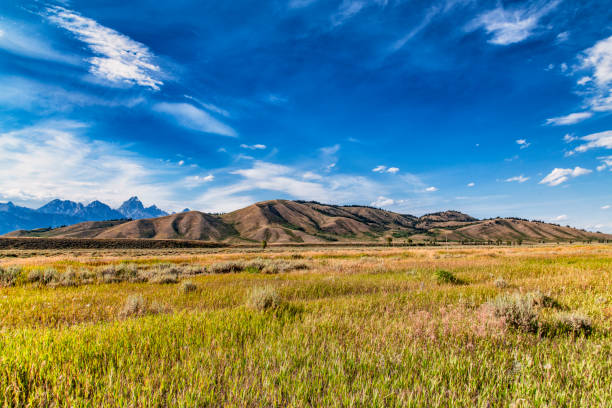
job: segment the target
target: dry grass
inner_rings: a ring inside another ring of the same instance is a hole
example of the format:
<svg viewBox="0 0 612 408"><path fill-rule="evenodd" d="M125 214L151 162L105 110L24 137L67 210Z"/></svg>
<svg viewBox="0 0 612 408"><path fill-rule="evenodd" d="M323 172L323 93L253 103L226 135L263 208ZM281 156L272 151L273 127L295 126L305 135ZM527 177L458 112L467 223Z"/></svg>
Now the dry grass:
<svg viewBox="0 0 612 408"><path fill-rule="evenodd" d="M606 379L612 377L612 247L604 245L568 245L507 248L274 248L241 251L224 249L39 252L0 252L0 390L0 406L521 406L605 406L612 398ZM463 285L444 280L438 285L436 272L443 270ZM500 275L512 286L500 285L496 280ZM229 264L240 267L219 273ZM166 277L179 284L165 284Z"/></svg>

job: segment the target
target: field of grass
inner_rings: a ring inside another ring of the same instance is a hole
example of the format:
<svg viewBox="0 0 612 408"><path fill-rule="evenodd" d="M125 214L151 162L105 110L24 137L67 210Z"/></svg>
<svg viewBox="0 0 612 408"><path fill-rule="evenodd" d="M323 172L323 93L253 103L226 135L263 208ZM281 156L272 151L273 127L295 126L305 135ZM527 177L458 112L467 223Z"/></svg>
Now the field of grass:
<svg viewBox="0 0 612 408"><path fill-rule="evenodd" d="M33 251L0 251L0 406L133 406L137 407L276 406L334 406L599 407L612 407L612 245L593 244L520 247L344 248L202 249Z"/></svg>

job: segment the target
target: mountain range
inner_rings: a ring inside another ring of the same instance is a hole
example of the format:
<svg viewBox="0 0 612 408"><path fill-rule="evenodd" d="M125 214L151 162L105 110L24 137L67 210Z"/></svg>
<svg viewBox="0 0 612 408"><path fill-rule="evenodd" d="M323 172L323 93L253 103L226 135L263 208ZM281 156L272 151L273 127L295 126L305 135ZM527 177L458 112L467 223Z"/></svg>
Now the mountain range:
<svg viewBox="0 0 612 408"><path fill-rule="evenodd" d="M538 221L531 221L515 218L498 218L481 220L456 211L447 211L429 214L418 217L365 206L347 206L329 205L313 202L282 200L272 200L257 203L229 213L217 215L194 211L189 211L152 218L144 218L131 220L91 221L54 229L47 228L15 231L4 236L11 237L101 238L108 239L138 238L149 239L183 239L233 243L256 243L264 240L273 243L377 242L384 242L390 238L398 242L409 241L418 242L435 240L488 242L492 241L537 242L612 240L612 235L592 232ZM72 205L60 204L65 211L75 211Z"/></svg>
<svg viewBox="0 0 612 408"><path fill-rule="evenodd" d="M86 205L72 201L55 199L37 209L32 209L15 205L11 202L5 203L0 203L0 234L20 229L50 228L90 221L101 221L121 219L138 219L164 216L169 214L154 205L145 208L140 200L136 197L132 197L123 203L119 208L115 209L99 201L94 201Z"/></svg>

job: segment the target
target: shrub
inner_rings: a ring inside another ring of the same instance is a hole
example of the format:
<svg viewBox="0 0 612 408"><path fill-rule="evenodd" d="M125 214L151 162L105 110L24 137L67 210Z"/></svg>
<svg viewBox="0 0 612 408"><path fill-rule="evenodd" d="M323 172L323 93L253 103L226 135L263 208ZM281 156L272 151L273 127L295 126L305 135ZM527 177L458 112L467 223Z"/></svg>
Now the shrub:
<svg viewBox="0 0 612 408"><path fill-rule="evenodd" d="M197 290L197 285L190 281L183 281L180 286L179 288L179 292L183 294L194 292Z"/></svg>
<svg viewBox="0 0 612 408"><path fill-rule="evenodd" d="M217 263L212 264L208 269L211 273L220 274L226 273L239 272L244 269L244 263L237 261L230 261Z"/></svg>
<svg viewBox="0 0 612 408"><path fill-rule="evenodd" d="M494 281L494 285L499 288L502 289L506 288L509 286L508 282L501 277L499 277Z"/></svg>
<svg viewBox="0 0 612 408"><path fill-rule="evenodd" d="M508 326L521 331L533 333L538 331L538 314L532 296L528 295L512 294L514 295L503 295L499 296L490 303L493 309L495 316L503 319Z"/></svg>
<svg viewBox="0 0 612 408"><path fill-rule="evenodd" d="M154 274L149 280L149 282L157 284L173 284L178 283L178 276L174 274L170 273L165 273L161 274Z"/></svg>
<svg viewBox="0 0 612 408"><path fill-rule="evenodd" d="M452 272L444 270L436 270L435 275L438 284L447 284L445 283L454 284L459 284L463 283L462 281L455 276Z"/></svg>
<svg viewBox="0 0 612 408"><path fill-rule="evenodd" d="M0 286L7 287L15 285L21 276L23 271L21 267L14 266L4 267L0 267Z"/></svg>
<svg viewBox="0 0 612 408"><path fill-rule="evenodd" d="M150 314L155 314L169 312L172 310L160 303L156 302L148 303L141 294L136 294L128 296L118 316L125 318L142 316Z"/></svg>
<svg viewBox="0 0 612 408"><path fill-rule="evenodd" d="M57 275L53 281L51 281L50 285L55 286L77 286L79 282L78 281L78 276L76 272L71 268L67 268L64 273Z"/></svg>
<svg viewBox="0 0 612 408"><path fill-rule="evenodd" d="M535 306L545 308L553 308L560 309L561 306L555 299L548 295L546 295L539 291L535 291L527 294L526 296L530 296L534 305Z"/></svg>
<svg viewBox="0 0 612 408"><path fill-rule="evenodd" d="M147 305L145 300L142 295L138 294L139 295L130 295L126 300L123 307L120 312L120 316L123 317L140 316L146 314L147 310Z"/></svg>
<svg viewBox="0 0 612 408"><path fill-rule="evenodd" d="M247 300L247 306L254 309L262 311L275 308L281 305L281 298L276 289L270 286L265 287L253 288L251 291Z"/></svg>
<svg viewBox="0 0 612 408"><path fill-rule="evenodd" d="M559 331L565 332L569 332L575 335L583 334L587 337L591 333L593 329L592 324L590 318L581 313L575 312L569 312L557 315L555 319L556 327Z"/></svg>

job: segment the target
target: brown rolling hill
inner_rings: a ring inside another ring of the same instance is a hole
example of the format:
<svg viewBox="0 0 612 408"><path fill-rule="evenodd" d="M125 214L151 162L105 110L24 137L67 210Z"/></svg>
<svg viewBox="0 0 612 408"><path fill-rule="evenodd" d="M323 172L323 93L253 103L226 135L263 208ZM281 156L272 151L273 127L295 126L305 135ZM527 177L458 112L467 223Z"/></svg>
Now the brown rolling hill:
<svg viewBox="0 0 612 408"><path fill-rule="evenodd" d="M126 220L82 223L55 229L22 230L9 233L4 237L39 237L62 238L197 240L230 243L243 243L267 241L271 243L308 243L385 241L387 236L399 241L411 239L414 243L425 240L472 241L500 241L550 242L580 240L612 240L612 235L597 233L536 221L530 221L513 218L501 218L481 220L456 211L446 211L416 217L363 206L336 206L312 202L281 200L273 200L257 203L236 211L220 215L215 215L192 211L155 218L130 221Z"/></svg>

